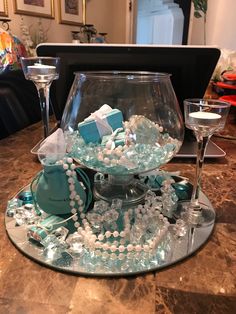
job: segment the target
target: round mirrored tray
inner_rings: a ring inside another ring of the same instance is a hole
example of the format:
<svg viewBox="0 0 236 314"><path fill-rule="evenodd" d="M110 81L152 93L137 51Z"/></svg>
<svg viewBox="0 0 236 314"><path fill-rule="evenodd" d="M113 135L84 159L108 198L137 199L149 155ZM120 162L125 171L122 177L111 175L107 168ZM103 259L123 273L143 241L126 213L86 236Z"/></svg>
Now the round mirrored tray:
<svg viewBox="0 0 236 314"><path fill-rule="evenodd" d="M174 264L188 257L200 248L208 239L214 227L214 224L206 227L198 228L188 228L187 231L180 236L176 237L173 231L176 225L174 219L171 219L169 227L164 239L157 247L155 251L149 258L146 253L145 258L142 254L138 257L126 256L123 260L107 258L106 260L90 252L85 252L77 254L71 254L66 248L60 251L60 253L52 256L48 250L45 254L45 248L38 242L28 240L27 233L29 228L26 224L17 225L14 217L9 217L9 213L6 212L5 219L5 224L8 235L10 239L13 243L22 253L36 262L59 271L71 273L79 275L94 276L125 276L141 274L147 272L155 271ZM212 207L211 203L205 195L201 192L200 201ZM182 203L179 201L178 208L179 213L182 209Z"/></svg>

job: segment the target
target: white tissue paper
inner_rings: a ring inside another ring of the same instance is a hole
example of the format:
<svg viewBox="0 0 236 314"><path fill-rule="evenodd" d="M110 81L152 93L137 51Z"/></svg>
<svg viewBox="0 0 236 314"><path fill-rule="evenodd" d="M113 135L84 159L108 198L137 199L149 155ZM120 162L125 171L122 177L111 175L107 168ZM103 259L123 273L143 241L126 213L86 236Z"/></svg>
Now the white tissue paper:
<svg viewBox="0 0 236 314"><path fill-rule="evenodd" d="M37 152L38 156L39 159L42 164L50 165L54 164L65 156L66 152L66 144L64 134L61 128L58 128L56 131L49 136L41 143L40 147Z"/></svg>

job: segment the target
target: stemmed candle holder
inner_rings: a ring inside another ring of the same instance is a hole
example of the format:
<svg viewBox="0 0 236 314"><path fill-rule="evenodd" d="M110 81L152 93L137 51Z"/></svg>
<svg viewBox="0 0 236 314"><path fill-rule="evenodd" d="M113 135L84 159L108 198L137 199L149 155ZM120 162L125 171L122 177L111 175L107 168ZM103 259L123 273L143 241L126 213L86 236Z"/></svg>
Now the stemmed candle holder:
<svg viewBox="0 0 236 314"><path fill-rule="evenodd" d="M49 135L49 98L50 88L52 81L59 78L59 72L60 58L46 57L30 57L28 58L21 58L21 63L24 74L27 80L32 80L36 87L37 88L40 104L42 118L44 131L44 139Z"/></svg>
<svg viewBox="0 0 236 314"><path fill-rule="evenodd" d="M190 203L187 208L186 213L188 221L191 225L202 227L213 224L215 219L215 214L214 210L199 201L200 183L205 151L210 138L216 132L224 128L226 120L230 107L229 103L217 100L209 99L186 99L184 102L184 111L186 128L192 129L197 141L197 152L196 171L195 180L193 186L193 191Z"/></svg>

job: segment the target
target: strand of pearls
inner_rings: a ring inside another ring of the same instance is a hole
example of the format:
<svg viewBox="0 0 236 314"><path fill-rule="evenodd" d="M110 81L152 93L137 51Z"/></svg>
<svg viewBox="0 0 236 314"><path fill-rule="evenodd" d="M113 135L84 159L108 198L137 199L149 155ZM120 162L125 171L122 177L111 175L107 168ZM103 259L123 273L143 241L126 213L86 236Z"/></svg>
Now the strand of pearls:
<svg viewBox="0 0 236 314"><path fill-rule="evenodd" d="M78 211L80 214L81 218L85 217L85 214L83 213L84 209L84 205L83 201L80 197L80 195L76 193L75 186L75 182L76 172L75 170L76 166L73 162L73 158L69 157L65 159L67 160L63 160L62 164L66 174L68 178L69 189L70 193L69 197L70 199L70 203L72 218L74 222L74 225L76 229L80 227L80 224L78 220Z"/></svg>
<svg viewBox="0 0 236 314"><path fill-rule="evenodd" d="M167 233L170 224L167 218L166 218L160 213L158 209L148 211L144 206L140 205L134 209L137 217L140 220L141 216L144 221L149 214L149 219L153 213L157 215L161 226L156 234L149 240L144 244L135 244L129 243L128 239L131 231L130 218L129 219L132 209L129 209L124 215L124 222L125 228L120 232L116 230L112 232L107 230L105 233L101 233L97 235L93 234L92 229L87 219L85 217L82 221L83 227L81 225L77 230L78 234L82 236L85 247L96 254L98 256L102 256L103 258L107 258L123 260L127 256L133 257L137 257L143 253L153 253L161 242Z"/></svg>
<svg viewBox="0 0 236 314"><path fill-rule="evenodd" d="M121 232L117 230L113 231L106 231L97 235L93 233L91 226L84 212L84 205L83 201L77 193L75 187L76 166L73 162L72 158L69 157L62 161L63 168L68 178L68 180L70 195L71 219L73 219L75 228L77 229L77 233L82 237L84 246L90 251L94 252L96 256L101 256L102 258L115 260L117 259L122 260L126 258L138 258L142 254L149 254L155 252L156 248L160 244L167 233L169 225L168 219L161 214L158 207L150 206L150 196L145 205L138 205L135 209L129 209L124 215L124 228ZM134 210L136 219L142 219L146 222L153 215L157 215L160 223L160 227L154 236L143 244L129 243L129 239L131 228L130 218L133 212ZM78 221L80 216L81 223Z"/></svg>

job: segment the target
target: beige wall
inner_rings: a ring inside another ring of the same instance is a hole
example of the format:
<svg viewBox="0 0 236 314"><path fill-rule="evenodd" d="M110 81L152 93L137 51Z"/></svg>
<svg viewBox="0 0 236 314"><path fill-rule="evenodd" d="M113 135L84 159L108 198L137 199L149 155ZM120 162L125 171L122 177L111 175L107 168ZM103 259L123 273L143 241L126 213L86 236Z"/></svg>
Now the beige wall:
<svg viewBox="0 0 236 314"><path fill-rule="evenodd" d="M107 32L108 34L107 38L109 43L124 43L125 39L125 6L126 0L86 0L86 23L94 24L99 32ZM61 24L58 23L58 4L59 0L54 0L55 19L50 19L42 18L45 30L49 29L47 34L48 38L48 42L71 42L72 39L71 34L71 30L78 30L77 26ZM11 18L10 26L12 33L21 38L22 34L20 28L21 15L15 13L14 15L13 0L8 0L8 13L10 20ZM37 25L38 18L30 16L22 15L25 23L31 28L31 33L35 32Z"/></svg>
<svg viewBox="0 0 236 314"><path fill-rule="evenodd" d="M54 0L55 6L54 5L55 12L55 19L49 19L43 18L43 23L45 30L49 29L48 34L47 32L48 37L48 41L53 42L71 42L71 30L77 29L76 26L72 26L68 25L60 24L57 22L58 16L58 0ZM11 19L10 26L12 33L18 36L19 37L21 37L22 33L21 34L20 26L21 16L18 14L14 14L13 4L13 0L8 0L8 6L9 18ZM22 15L25 23L31 28L31 33L34 33L36 29L37 25L38 18L30 16Z"/></svg>
<svg viewBox="0 0 236 314"><path fill-rule="evenodd" d="M127 10L127 0L87 0L87 17L86 22L89 23L94 24L99 32L108 32L108 42L113 43L125 43L126 29L125 18ZM236 8L236 0L208 0L207 27L207 45L216 45L222 48L232 49L236 50L236 42L235 38L236 20L235 16ZM43 19L44 27L45 29L49 29L48 36L48 42L71 42L71 30L77 30L77 26L71 26L63 24L58 24L58 0L54 0L55 8L55 19ZM191 32L189 38L189 44L202 45L203 43L203 19L192 18ZM12 20L10 24L12 32L21 38L21 31L19 27L20 23L20 14L14 14L13 7L13 0L8 0L8 4L9 18ZM23 15L25 23L30 26L32 31L37 25L38 18Z"/></svg>
<svg viewBox="0 0 236 314"><path fill-rule="evenodd" d="M236 40L235 36L236 22L236 0L208 0L207 22L206 25L206 35L207 45L215 45L221 48L225 48L229 49L236 50ZM199 19L193 18L192 30L189 42L191 44L203 44L203 19Z"/></svg>
<svg viewBox="0 0 236 314"><path fill-rule="evenodd" d="M127 0L86 0L86 23L90 24L94 24L98 31L108 33L107 38L108 43L125 43L126 27L126 16Z"/></svg>

